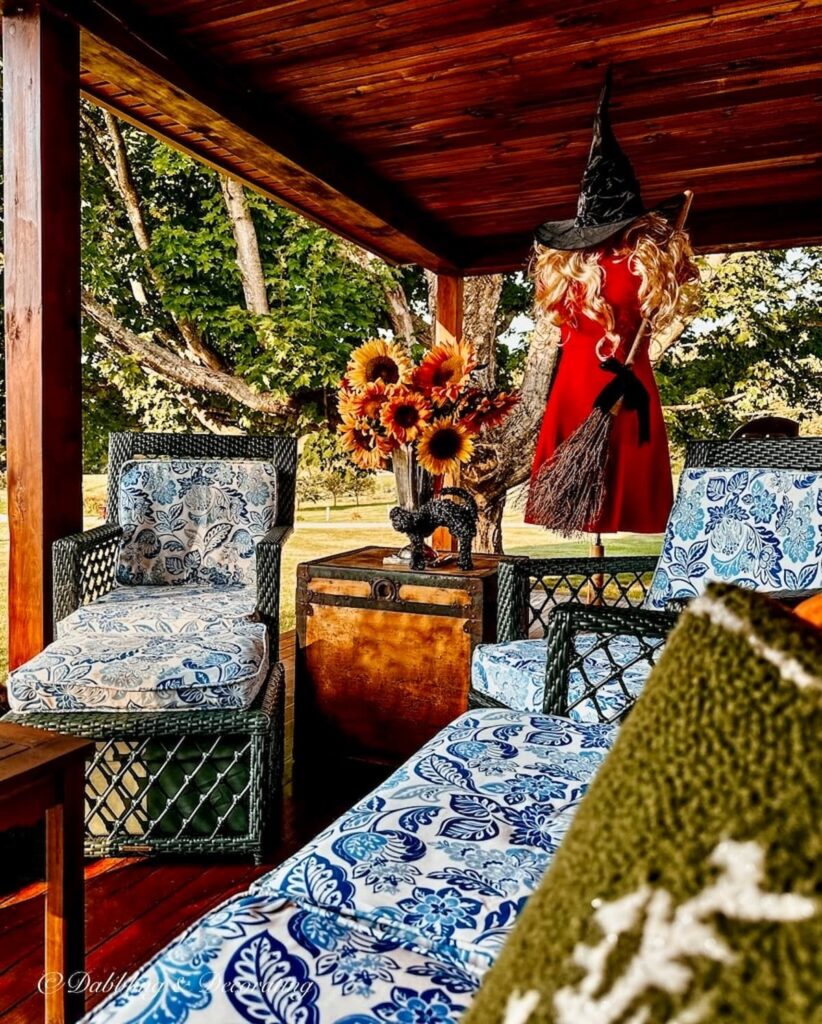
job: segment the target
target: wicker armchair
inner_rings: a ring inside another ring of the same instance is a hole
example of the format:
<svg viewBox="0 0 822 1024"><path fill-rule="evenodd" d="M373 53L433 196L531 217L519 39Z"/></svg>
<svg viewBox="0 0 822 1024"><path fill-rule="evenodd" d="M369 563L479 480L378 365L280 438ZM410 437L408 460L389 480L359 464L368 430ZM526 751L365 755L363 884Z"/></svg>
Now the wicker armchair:
<svg viewBox="0 0 822 1024"><path fill-rule="evenodd" d="M599 721L611 721L623 716L635 701L640 685L629 681L644 678L660 656L666 638L688 597L673 597L661 611L647 607L651 584L659 561L656 556L596 558L512 559L499 567L498 643L540 638L545 640L545 681L543 711L566 716L583 707ZM781 469L816 475L822 471L822 437L803 438L748 438L690 443L687 448L685 470L708 466L712 469ZM504 702L472 687L468 700L472 707L509 706ZM791 604L809 595L814 589L772 590L773 596ZM602 699L605 688L621 697L617 702Z"/></svg>
<svg viewBox="0 0 822 1024"><path fill-rule="evenodd" d="M86 767L85 818L87 856L160 853L213 854L250 853L261 863L265 842L275 817L276 799L282 780L285 679L278 661L280 565L283 546L293 527L297 444L294 438L196 435L114 434L110 439L107 524L61 540L54 545L54 624L115 590L124 531L117 519L119 481L124 464L136 457L258 461L272 464L276 472L276 521L265 536L244 552L246 558L256 558L256 620L266 624L265 632L252 625L257 637L268 632L267 658L260 661L261 686L249 706L224 705L177 710L119 710L117 706L13 713L6 720L93 739L96 747ZM69 635L74 644L95 644L95 636ZM182 588L157 586L146 590L181 594ZM248 611L255 599L252 589Z"/></svg>
<svg viewBox="0 0 822 1024"><path fill-rule="evenodd" d="M53 546L53 614L55 626L78 608L108 593L115 585L122 529L117 520L119 475L124 463L136 457L157 457L267 460L274 464L278 477L277 523L256 546L257 617L268 625L271 658L276 661L278 653L281 551L293 528L295 503L297 450L295 438L276 436L222 436L203 434L114 433L110 437L107 494L107 524L57 541Z"/></svg>

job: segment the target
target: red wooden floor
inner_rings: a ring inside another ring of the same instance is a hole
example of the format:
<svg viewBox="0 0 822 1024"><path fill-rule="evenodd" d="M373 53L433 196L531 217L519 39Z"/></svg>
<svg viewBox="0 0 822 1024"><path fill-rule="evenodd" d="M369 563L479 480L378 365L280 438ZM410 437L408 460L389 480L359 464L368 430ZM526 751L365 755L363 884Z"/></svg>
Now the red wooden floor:
<svg viewBox="0 0 822 1024"><path fill-rule="evenodd" d="M87 994L87 1009L95 1005L106 993L101 989L133 971L195 919L227 897L247 887L251 881L299 848L378 780L368 775L349 776L334 772L334 784L302 782L297 792L290 778L291 743L293 720L293 635L284 636L281 654L287 670L286 755L288 766L280 837L265 867L254 867L249 860L204 859L200 861L121 858L89 862L86 871L86 966L92 988ZM37 987L43 971L43 887L39 882L0 898L0 1020L5 1024L33 1024L43 1019L43 998Z"/></svg>

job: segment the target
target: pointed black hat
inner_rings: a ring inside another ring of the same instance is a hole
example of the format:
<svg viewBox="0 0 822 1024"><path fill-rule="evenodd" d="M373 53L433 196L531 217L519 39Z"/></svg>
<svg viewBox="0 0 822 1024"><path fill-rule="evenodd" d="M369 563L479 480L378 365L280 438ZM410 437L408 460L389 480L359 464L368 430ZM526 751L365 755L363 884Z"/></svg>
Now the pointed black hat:
<svg viewBox="0 0 822 1024"><path fill-rule="evenodd" d="M576 217L568 220L545 222L535 229L535 238L538 243L555 249L572 250L594 247L604 242L650 211L644 205L639 184L630 161L617 141L611 125L609 109L612 70L608 68L595 115L592 140L587 163L581 182ZM681 194L656 206L655 210L665 215L674 211L682 204Z"/></svg>

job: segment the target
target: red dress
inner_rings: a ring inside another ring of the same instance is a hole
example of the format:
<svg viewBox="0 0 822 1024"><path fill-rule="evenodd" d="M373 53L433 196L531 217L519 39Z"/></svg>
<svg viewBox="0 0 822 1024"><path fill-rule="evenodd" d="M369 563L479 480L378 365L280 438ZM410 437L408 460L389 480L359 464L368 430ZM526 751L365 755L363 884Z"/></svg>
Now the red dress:
<svg viewBox="0 0 822 1024"><path fill-rule="evenodd" d="M664 530L673 500L672 481L667 436L659 397L646 343L635 360L633 371L647 389L650 403L650 442L640 445L637 413L623 409L617 414L611 429L606 502L598 521L587 525L589 532L618 532L658 533ZM558 445L572 434L589 415L602 388L615 377L602 369L596 347L604 333L601 325L577 311L563 326L559 363L549 395L538 441L531 475L533 480L541 466L552 456ZM615 332L621 339L614 355L623 363L641 322L638 297L640 278L631 271L628 258L617 259L607 254L601 257L603 272L602 293L613 309L616 321ZM526 522L536 522L526 511Z"/></svg>

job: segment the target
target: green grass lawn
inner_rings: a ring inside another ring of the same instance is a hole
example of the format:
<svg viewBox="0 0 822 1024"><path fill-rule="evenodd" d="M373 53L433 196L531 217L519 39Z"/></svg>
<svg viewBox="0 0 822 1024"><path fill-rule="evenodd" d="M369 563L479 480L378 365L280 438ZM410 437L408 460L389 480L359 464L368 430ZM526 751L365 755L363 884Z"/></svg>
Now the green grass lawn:
<svg viewBox="0 0 822 1024"><path fill-rule="evenodd" d="M381 502L372 498L360 505L344 500L328 510L324 504L298 509L295 530L285 549L282 574L282 629L294 628L296 567L301 562L368 545L401 546L403 541L390 527L387 513L393 501L381 494ZM568 541L547 533L538 527L523 525L521 509L513 507L506 511L503 527L506 554L544 556L587 554L588 547L586 541ZM0 492L0 622L0 679L5 677L7 644L6 587L8 560L8 536L5 492ZM658 553L661 542L660 536L623 535L604 538L607 553L613 555ZM86 528L96 525L101 519L105 497L105 476L86 476L84 483Z"/></svg>

